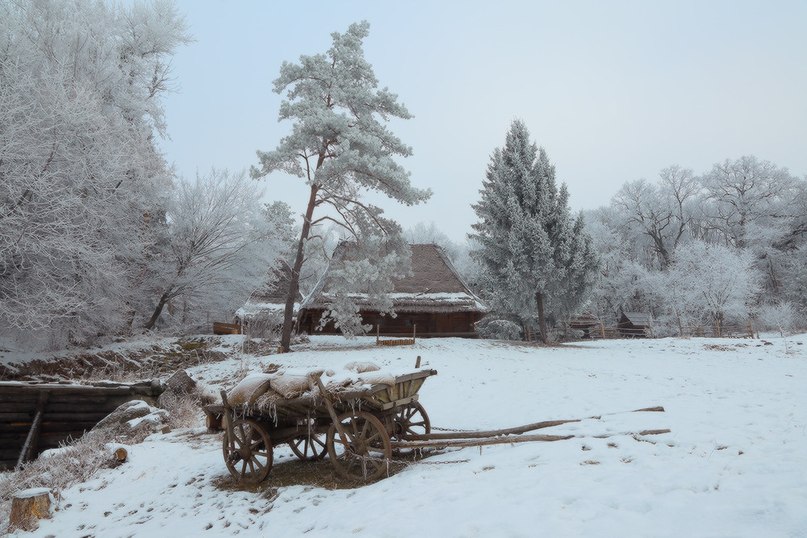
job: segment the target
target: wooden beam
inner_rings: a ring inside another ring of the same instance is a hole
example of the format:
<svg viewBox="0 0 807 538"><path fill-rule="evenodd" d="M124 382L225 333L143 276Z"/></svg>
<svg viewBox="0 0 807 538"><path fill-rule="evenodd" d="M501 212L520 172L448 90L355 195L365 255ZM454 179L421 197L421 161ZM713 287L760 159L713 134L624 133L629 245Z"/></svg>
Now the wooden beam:
<svg viewBox="0 0 807 538"><path fill-rule="evenodd" d="M418 401L418 396L416 393L415 395L397 400L392 401L385 403L381 405L381 410L388 410L400 406L406 405L410 403Z"/></svg>
<svg viewBox="0 0 807 538"><path fill-rule="evenodd" d="M455 432L406 435L406 439L411 440L423 440L472 439L480 439L510 435L519 435L531 431L571 423L576 423L584 420L599 419L604 415L581 418L544 421L508 428L494 430L478 431L459 431ZM661 406L650 407L628 411L629 413L640 412L665 412L664 408ZM610 413L609 415L622 414L620 413Z"/></svg>
<svg viewBox="0 0 807 538"><path fill-rule="evenodd" d="M576 437L575 435L537 435L529 435L498 437L489 437L478 439L470 439L460 438L448 439L437 442L433 441L409 441L391 442L392 448L405 449L447 447L454 447L459 448L503 444L512 444L528 442L550 442L566 440Z"/></svg>
<svg viewBox="0 0 807 538"><path fill-rule="evenodd" d="M539 429L552 427L569 423L581 422L584 419L571 419L567 420L544 421L511 428L482 431L462 431L443 433L437 433L417 435L407 435L405 439L412 440L448 440L461 438L462 439L482 439L510 435L518 435Z"/></svg>
<svg viewBox="0 0 807 538"><path fill-rule="evenodd" d="M30 460L33 453L36 449L40 427L44 414L45 407L49 396L48 391L41 391L37 402L36 413L29 432L20 452L18 460L15 469L19 469L25 461Z"/></svg>
<svg viewBox="0 0 807 538"><path fill-rule="evenodd" d="M333 424L346 450L349 445L348 438L346 434L331 402L327 391L321 380L321 376L317 376L316 382Z"/></svg>

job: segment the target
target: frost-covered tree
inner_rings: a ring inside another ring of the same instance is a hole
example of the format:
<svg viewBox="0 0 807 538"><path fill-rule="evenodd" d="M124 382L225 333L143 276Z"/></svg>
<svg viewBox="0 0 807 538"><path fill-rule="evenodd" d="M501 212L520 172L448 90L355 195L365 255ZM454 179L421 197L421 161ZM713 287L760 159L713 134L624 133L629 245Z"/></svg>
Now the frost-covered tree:
<svg viewBox="0 0 807 538"><path fill-rule="evenodd" d="M188 324L199 321L193 313L231 313L247 299L256 281L260 280L282 252L284 235L288 234L289 209L286 205L261 206L258 185L249 180L244 173L234 174L214 169L206 176L198 177L196 181L179 181L168 214L169 227L167 255L163 260L163 270L154 277L155 307L145 326L149 329L154 327L166 306L172 304L181 305L179 321Z"/></svg>
<svg viewBox="0 0 807 538"><path fill-rule="evenodd" d="M769 161L761 161L753 156L744 156L734 160L728 160L714 165L711 171L705 175L702 180L706 192L705 217L713 229L720 233L727 244L742 248L751 246L749 239L755 234L765 233L760 229L778 227L793 216L792 204L797 197L796 180L785 168L781 168Z"/></svg>
<svg viewBox="0 0 807 538"><path fill-rule="evenodd" d="M598 256L600 267L595 276L589 307L604 319L610 320L619 315L619 311L640 311L646 309L645 294L648 272L644 264L638 262L642 257L637 247L643 236L637 235L634 230L623 222L621 214L612 206L605 206L587 213L585 223L587 233L592 237L592 246ZM626 234L630 234L632 240L626 240Z"/></svg>
<svg viewBox="0 0 807 538"><path fill-rule="evenodd" d="M626 183L614 197L611 204L620 210L628 224L637 228L640 233L647 236L652 242L652 247L658 257L660 268L665 269L670 263L672 251L679 245L693 217L692 210L692 202L699 192L700 187L691 170L674 165L661 171L659 182L654 184L641 180Z"/></svg>
<svg viewBox="0 0 807 538"><path fill-rule="evenodd" d="M293 308L306 248L312 227L325 222L333 222L361 242L362 227L368 222L384 236L392 237L401 230L382 217L382 210L362 200L362 191L374 190L409 206L429 199L430 191L417 189L410 184L409 174L394 158L410 156L412 150L387 128L386 123L390 118L408 119L412 115L387 88L379 89L372 67L364 58L362 41L368 35L369 23L362 22L351 24L344 34L332 33L332 45L326 53L301 57L299 63L282 63L279 76L274 82L274 92L287 94L280 107L279 120L292 120L292 132L282 139L275 151L258 152L260 166L251 168L253 177L260 178L274 171L283 171L304 179L310 190L292 270L281 340L281 347L288 352L293 324Z"/></svg>
<svg viewBox="0 0 807 538"><path fill-rule="evenodd" d="M482 267L481 285L495 313L516 318L527 328L537 319L542 340L547 343L546 307L556 307L561 304L565 310L573 310L579 305L561 302L561 296L582 297L590 282L589 274L596 265L590 245L582 225L582 215L576 224L569 215L568 196L565 184L557 188L554 167L549 161L545 151L530 141L528 130L522 121L514 121L507 135L504 147L493 151L482 188L480 202L473 207L479 219L473 226L475 233L470 236L480 247L472 252Z"/></svg>
<svg viewBox="0 0 807 538"><path fill-rule="evenodd" d="M0 326L21 334L46 333L52 346L85 341L100 334L127 332L145 306L143 273L164 230L163 212L172 176L155 145L155 137L165 132L161 96L167 90L169 59L178 46L188 41L183 20L168 1L128 5L45 0L34 2L0 2L0 239Z"/></svg>
<svg viewBox="0 0 807 538"><path fill-rule="evenodd" d="M752 309L759 291L759 276L754 267L754 256L748 251L739 250L719 244L710 244L700 241L694 241L676 249L670 269L660 278L656 291L663 299L666 306L680 315L686 315L695 320L712 323L718 335L721 331L721 327L726 321L747 319Z"/></svg>

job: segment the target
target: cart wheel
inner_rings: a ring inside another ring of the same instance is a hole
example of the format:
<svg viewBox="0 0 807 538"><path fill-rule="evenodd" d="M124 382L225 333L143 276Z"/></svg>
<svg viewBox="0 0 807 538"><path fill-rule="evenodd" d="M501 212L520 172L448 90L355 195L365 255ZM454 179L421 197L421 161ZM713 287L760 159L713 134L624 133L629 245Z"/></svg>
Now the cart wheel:
<svg viewBox="0 0 807 538"><path fill-rule="evenodd" d="M223 452L226 466L235 479L239 482L251 484L256 484L264 480L272 468L273 460L273 450L270 438L266 430L257 421L246 419L236 419L232 425L232 444L226 431L224 435Z"/></svg>
<svg viewBox="0 0 807 538"><path fill-rule="evenodd" d="M388 464L392 454L389 434L381 421L370 413L360 411L353 414L342 415L339 419L347 438L347 447L333 424L329 429L327 439L327 446L329 457L337 473L346 478L366 482L372 481L382 477L388 471Z"/></svg>
<svg viewBox="0 0 807 538"><path fill-rule="evenodd" d="M311 433L310 435L304 435L296 437L289 442L291 449L298 458L303 461L315 461L323 459L327 452L326 441L326 434Z"/></svg>
<svg viewBox="0 0 807 538"><path fill-rule="evenodd" d="M429 434L431 430L429 417L424 408L419 402L413 402L400 408L393 417L394 423L394 436L397 439L404 439L410 435L424 435Z"/></svg>

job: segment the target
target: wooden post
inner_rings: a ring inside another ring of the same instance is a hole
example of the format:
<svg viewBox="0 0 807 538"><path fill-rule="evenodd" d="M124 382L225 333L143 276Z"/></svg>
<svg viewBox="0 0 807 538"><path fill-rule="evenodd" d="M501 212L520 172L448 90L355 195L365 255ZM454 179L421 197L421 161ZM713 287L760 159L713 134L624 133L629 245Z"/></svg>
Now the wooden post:
<svg viewBox="0 0 807 538"><path fill-rule="evenodd" d="M226 391L222 390L220 392L224 409L222 416L222 422L226 437L228 440L230 450L235 452L234 438L232 428L232 409L229 404Z"/></svg>
<svg viewBox="0 0 807 538"><path fill-rule="evenodd" d="M328 412L335 428L345 448L348 448L348 439L333 407L326 389L321 380L321 377L317 376L316 382L325 403Z"/></svg>
<svg viewBox="0 0 807 538"><path fill-rule="evenodd" d="M36 488L18 492L13 496L9 522L10 529L17 529L27 531L35 530L39 519L50 517L51 505L51 496L49 488Z"/></svg>
<svg viewBox="0 0 807 538"><path fill-rule="evenodd" d="M413 324L413 345L416 341L416 324Z"/></svg>
<svg viewBox="0 0 807 538"><path fill-rule="evenodd" d="M48 398L48 391L41 391L39 395L36 409L36 413L27 437L20 452L15 469L19 469L23 463L31 459L35 453L38 441L39 432Z"/></svg>
<svg viewBox="0 0 807 538"><path fill-rule="evenodd" d="M416 363L415 368L420 368L421 364L421 356L417 356L416 361Z"/></svg>
<svg viewBox="0 0 807 538"><path fill-rule="evenodd" d="M601 338L604 339L605 339L605 331L604 324L601 320L600 325Z"/></svg>

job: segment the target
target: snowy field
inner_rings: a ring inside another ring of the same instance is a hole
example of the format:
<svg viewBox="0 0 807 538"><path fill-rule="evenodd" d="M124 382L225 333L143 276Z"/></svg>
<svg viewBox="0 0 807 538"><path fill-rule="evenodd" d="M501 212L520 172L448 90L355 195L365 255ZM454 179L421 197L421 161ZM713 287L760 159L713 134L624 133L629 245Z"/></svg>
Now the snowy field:
<svg viewBox="0 0 807 538"><path fill-rule="evenodd" d="M130 461L118 468L103 470L91 481L65 491L59 510L35 532L20 536L238 536L489 537L512 536L802 537L807 535L807 334L782 340L670 339L642 341L607 341L547 348L458 339L422 340L415 347L375 348L369 338L352 342L321 336L293 354L235 360L193 368L193 376L215 388L240 367L255 370L270 362L298 367L340 367L351 361L373 361L383 367L413 366L417 354L440 374L427 380L419 395L435 426L485 429L513 426L536 421L604 415L596 419L540 431L578 436L565 441L450 450L411 465L395 475L363 488L331 490L305 484L272 488L272 473L260 492L233 490L222 458L220 434L208 434L201 428L154 436L130 449ZM634 438L630 431L670 428L670 434ZM275 450L275 468L293 457L286 446ZM625 413L630 410L661 405L666 413Z"/></svg>

